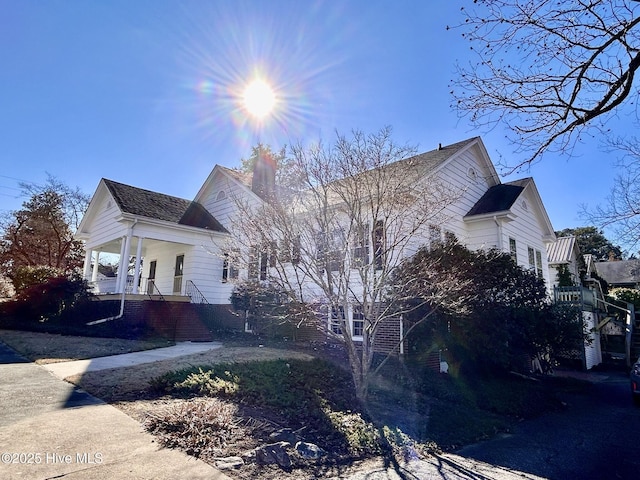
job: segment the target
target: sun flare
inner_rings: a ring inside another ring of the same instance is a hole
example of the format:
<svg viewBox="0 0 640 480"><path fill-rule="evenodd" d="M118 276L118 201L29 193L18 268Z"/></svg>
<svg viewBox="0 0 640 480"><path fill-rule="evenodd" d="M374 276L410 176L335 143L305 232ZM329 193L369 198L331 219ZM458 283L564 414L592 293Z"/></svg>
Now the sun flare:
<svg viewBox="0 0 640 480"><path fill-rule="evenodd" d="M244 91L243 96L243 104L246 110L252 115L259 119L262 119L272 111L276 102L276 98L273 89L264 81L259 79L251 82Z"/></svg>

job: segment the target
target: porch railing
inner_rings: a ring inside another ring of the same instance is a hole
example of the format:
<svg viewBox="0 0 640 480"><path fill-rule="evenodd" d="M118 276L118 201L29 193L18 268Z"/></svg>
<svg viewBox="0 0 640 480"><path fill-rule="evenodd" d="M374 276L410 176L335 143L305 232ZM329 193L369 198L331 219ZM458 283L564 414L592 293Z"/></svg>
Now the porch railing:
<svg viewBox="0 0 640 480"><path fill-rule="evenodd" d="M165 299L157 287L155 283L155 279L147 279L147 285L146 292L149 297L151 297L155 296L160 298L160 300L164 301Z"/></svg>
<svg viewBox="0 0 640 480"><path fill-rule="evenodd" d="M193 281L187 279L185 291L187 296L191 297L191 303L209 304L206 298L194 283Z"/></svg>

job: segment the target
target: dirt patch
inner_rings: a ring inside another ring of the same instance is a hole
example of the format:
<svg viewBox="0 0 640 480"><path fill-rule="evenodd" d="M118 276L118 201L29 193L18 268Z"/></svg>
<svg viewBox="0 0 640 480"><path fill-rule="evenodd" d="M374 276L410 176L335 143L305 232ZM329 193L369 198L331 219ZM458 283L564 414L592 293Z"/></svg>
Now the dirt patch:
<svg viewBox="0 0 640 480"><path fill-rule="evenodd" d="M100 357L153 349L173 345L174 342L162 339L141 341L110 338L85 337L33 332L9 330L0 330L0 340L30 360L40 364L54 363Z"/></svg>

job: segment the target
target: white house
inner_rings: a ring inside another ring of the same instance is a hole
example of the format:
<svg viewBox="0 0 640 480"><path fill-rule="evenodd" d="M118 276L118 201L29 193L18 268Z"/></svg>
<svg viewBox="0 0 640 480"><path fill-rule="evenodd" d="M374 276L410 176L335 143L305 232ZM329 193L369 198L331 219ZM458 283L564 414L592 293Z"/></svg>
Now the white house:
<svg viewBox="0 0 640 480"><path fill-rule="evenodd" d="M141 297L205 301L217 305L227 305L236 279L247 278L246 264L236 264L231 259L233 221L238 212L238 198L257 205L264 201L261 179L216 165L192 201L182 199L105 179L100 181L76 234L86 245L84 276L89 280L97 281L97 264L102 254L116 254L126 261L135 256L134 265L125 276L125 269L120 269L112 293L130 293ZM527 178L502 184L481 139L476 137L441 147L405 160L415 171L408 181L423 182L436 175L461 194L447 208L446 221L435 230L439 236L450 232L470 248L496 248L511 254L518 264L534 270L551 286L547 256L547 246L555 241L555 234L533 179ZM422 246L416 244L403 253L408 255ZM427 237L416 241L429 242ZM373 252L375 245L367 245Z"/></svg>

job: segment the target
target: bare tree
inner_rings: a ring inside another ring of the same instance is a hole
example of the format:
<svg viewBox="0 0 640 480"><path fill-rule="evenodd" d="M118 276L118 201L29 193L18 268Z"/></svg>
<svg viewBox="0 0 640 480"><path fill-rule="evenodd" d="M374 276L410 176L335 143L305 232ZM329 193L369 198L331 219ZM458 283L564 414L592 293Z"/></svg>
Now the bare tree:
<svg viewBox="0 0 640 480"><path fill-rule="evenodd" d="M366 399L376 340L381 325L392 320L399 330L403 310L397 306L409 302L395 302L388 289L395 268L429 238L429 232L445 220L447 207L458 199L462 193L430 173L428 164L413 156L414 148L396 144L391 138L391 130L387 128L369 136L357 131L350 137L339 135L333 145L320 144L309 148L298 145L292 148L291 160L296 170L296 179L304 179L305 190L277 186L265 202L237 201L239 212L233 229L235 246L248 253L249 277L275 285L282 291L290 292L292 300L323 308L328 334L343 341L349 356L351 370L359 399ZM441 278L420 302L429 302L434 308L445 302L455 303L456 284Z"/></svg>
<svg viewBox="0 0 640 480"><path fill-rule="evenodd" d="M476 57L466 65L458 65L456 78L452 82L453 106L476 125L493 126L503 122L513 133L511 140L527 158L519 166L536 160L547 151L569 152L586 129L600 127L626 103L633 105L639 95L634 76L640 65L640 3L635 0L477 0L472 7L463 9L465 21L456 27L462 31Z"/></svg>
<svg viewBox="0 0 640 480"><path fill-rule="evenodd" d="M608 144L611 149L621 153L619 164L620 173L617 177L605 204L590 208L583 204L581 211L581 216L601 228L612 227L618 241L628 249L639 246L640 240L640 139L633 137L631 138L614 138L608 140Z"/></svg>

